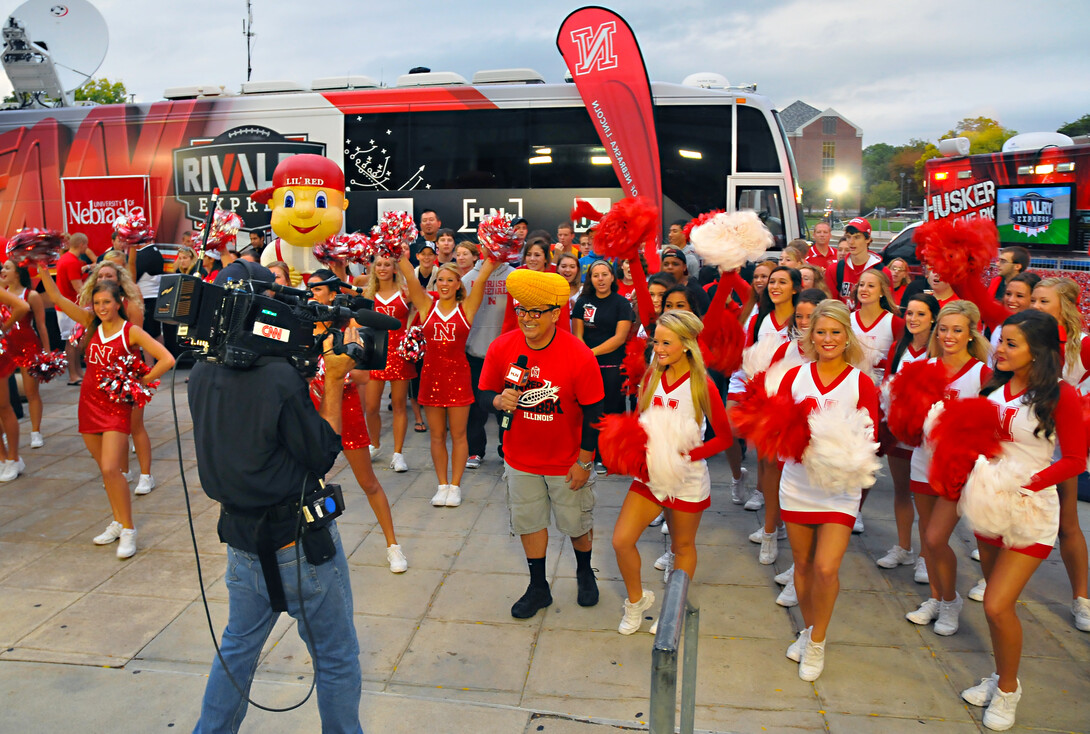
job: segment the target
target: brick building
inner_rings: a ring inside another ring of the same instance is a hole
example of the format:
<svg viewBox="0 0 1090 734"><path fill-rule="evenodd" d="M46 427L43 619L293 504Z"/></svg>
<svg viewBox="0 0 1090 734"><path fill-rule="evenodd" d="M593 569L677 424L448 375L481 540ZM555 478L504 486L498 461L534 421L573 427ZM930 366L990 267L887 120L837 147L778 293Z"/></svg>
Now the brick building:
<svg viewBox="0 0 1090 734"><path fill-rule="evenodd" d="M781 111L780 116L795 157L800 183L804 187L818 181L827 182L833 175L844 177L848 183L847 193L835 197L837 209L854 213L860 209L862 193L862 129L830 107L822 111L801 101L796 101ZM823 204L825 198L832 195L824 188L813 201Z"/></svg>

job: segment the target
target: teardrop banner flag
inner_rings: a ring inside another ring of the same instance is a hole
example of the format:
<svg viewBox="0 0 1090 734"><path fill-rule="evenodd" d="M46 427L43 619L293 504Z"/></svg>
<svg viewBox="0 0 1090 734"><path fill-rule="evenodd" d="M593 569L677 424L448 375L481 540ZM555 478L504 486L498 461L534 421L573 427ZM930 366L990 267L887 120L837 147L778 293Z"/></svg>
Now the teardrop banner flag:
<svg viewBox="0 0 1090 734"><path fill-rule="evenodd" d="M626 196L646 196L659 208L655 240L645 243L645 255L652 272L658 269L658 246L661 235L662 192L660 163L649 81L641 52L631 28L620 16L603 7L589 6L574 11L562 22L557 38L557 46L565 61Z"/></svg>

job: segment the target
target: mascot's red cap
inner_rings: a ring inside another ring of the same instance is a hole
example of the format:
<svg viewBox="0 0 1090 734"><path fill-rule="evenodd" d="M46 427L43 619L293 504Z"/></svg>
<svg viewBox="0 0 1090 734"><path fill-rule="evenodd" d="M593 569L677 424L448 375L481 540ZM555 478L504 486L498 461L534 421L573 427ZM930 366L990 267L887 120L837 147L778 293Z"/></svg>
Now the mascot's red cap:
<svg viewBox="0 0 1090 734"><path fill-rule="evenodd" d="M335 189L343 192L345 185L343 172L334 162L323 156L312 154L296 154L279 163L274 171L272 187L255 191L249 198L261 204L266 204L270 201L275 190L282 187L305 186Z"/></svg>

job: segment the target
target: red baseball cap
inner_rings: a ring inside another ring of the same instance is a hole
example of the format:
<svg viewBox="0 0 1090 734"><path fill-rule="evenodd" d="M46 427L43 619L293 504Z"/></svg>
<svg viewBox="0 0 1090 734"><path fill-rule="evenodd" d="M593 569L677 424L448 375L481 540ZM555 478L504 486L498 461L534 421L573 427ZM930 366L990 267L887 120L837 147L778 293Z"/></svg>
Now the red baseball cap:
<svg viewBox="0 0 1090 734"><path fill-rule="evenodd" d="M861 217L857 217L850 220L845 227L845 231L850 233L852 230L870 235L872 230L870 222L865 218Z"/></svg>
<svg viewBox="0 0 1090 734"><path fill-rule="evenodd" d="M337 164L325 157L313 154L296 154L280 162L274 171L272 187L255 191L249 198L261 204L268 204L275 189L290 186L305 186L335 189L343 192L345 185L344 174Z"/></svg>

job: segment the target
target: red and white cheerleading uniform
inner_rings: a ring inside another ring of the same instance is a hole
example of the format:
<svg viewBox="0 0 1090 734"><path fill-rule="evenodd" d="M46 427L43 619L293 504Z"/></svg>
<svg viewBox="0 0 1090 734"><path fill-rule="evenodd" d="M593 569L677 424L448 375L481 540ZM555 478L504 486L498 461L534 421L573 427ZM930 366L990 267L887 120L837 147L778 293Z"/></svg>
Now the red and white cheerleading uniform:
<svg viewBox="0 0 1090 734"><path fill-rule="evenodd" d="M868 326L864 325L861 312L857 310L852 315L851 322L852 330L864 346L866 352L870 358L870 363L876 372L876 379L880 380L887 367L886 358L891 348L900 338L904 329L904 320L887 311L883 310L878 318Z"/></svg>
<svg viewBox="0 0 1090 734"><path fill-rule="evenodd" d="M858 514L862 492L862 488L836 493L813 487L806 469L801 463L790 460L785 462L781 475L779 493L781 515L785 521L800 524L818 524L835 523L852 527ZM845 404L867 411L876 427L878 419L877 393L871 379L858 369L848 366L828 385L823 384L818 374L816 362L793 368L787 372L779 388L780 395L787 395L800 403L810 403L814 405Z"/></svg>
<svg viewBox="0 0 1090 734"><path fill-rule="evenodd" d="M776 323L774 310L764 318L759 328L756 327L757 313L751 313L744 326L746 337L746 347L752 346L762 339L773 339L786 343L789 339L789 321L782 324ZM728 400L740 401L745 393L746 373L740 369L732 373L728 387Z"/></svg>
<svg viewBox="0 0 1090 734"><path fill-rule="evenodd" d="M34 357L42 351L42 344L32 326L32 313L28 312L26 316L16 321L4 340L4 348L17 367L28 367L32 364ZM24 301L28 300L29 289L23 289L20 296ZM10 312L5 306L2 310L4 321L10 316Z"/></svg>
<svg viewBox="0 0 1090 734"><path fill-rule="evenodd" d="M397 348L406 335L406 327L410 309L403 293L399 290L393 295L387 298L376 293L374 297L374 311L388 315L398 319L401 323L400 329L388 332L388 346L386 367L382 370L371 370L370 375L372 380L385 381L394 381L411 379L416 376L415 367L397 353Z"/></svg>
<svg viewBox="0 0 1090 734"><path fill-rule="evenodd" d="M665 488L634 480L628 489L665 508L689 512L701 512L710 505L710 475L707 468L706 459L727 448L733 439L727 414L721 397L712 380L707 377L707 389L712 414L700 423L702 437L709 417L717 437L689 451L689 459L702 465L703 472L699 480L687 485L671 487L669 494ZM695 422L696 416L689 373L673 384L669 384L664 372L652 396L652 405L666 407L679 412L687 418Z"/></svg>
<svg viewBox="0 0 1090 734"><path fill-rule="evenodd" d="M1054 410L1055 430L1052 436L1033 435L1039 424L1035 411L1025 403L1025 391L1016 395L1011 394L1009 383L985 396L995 405L1000 415L1002 438L1002 457L1017 461L1034 472L1025 488L1044 494L1045 511L1049 514L1049 531L1039 537L1029 546L1011 548L1016 551L1042 560L1049 555L1057 539L1059 524L1059 499L1056 486L1059 482L1076 476L1086 469L1086 444L1078 393L1070 384L1061 381L1059 400ZM978 541L1003 548L1003 539L986 537L977 534ZM1058 442L1062 456L1056 461L1052 460Z"/></svg>
<svg viewBox="0 0 1090 734"><path fill-rule="evenodd" d="M139 349L130 344L131 323L125 321L120 329L107 338L100 323L87 347L85 358L87 368L81 384L78 412L78 432L95 434L110 431L130 433L133 405L129 403L117 403L108 398L106 392L99 388L105 368L125 354L139 354Z"/></svg>
<svg viewBox="0 0 1090 734"><path fill-rule="evenodd" d="M981 386L990 378L991 370L982 362L972 358L948 381L946 392L948 396L955 398L962 397L968 398L978 396ZM913 448L910 467L910 487L912 492L925 495L940 496L929 484L931 453L925 443L920 446ZM930 358L931 363L942 361L938 358Z"/></svg>
<svg viewBox="0 0 1090 734"><path fill-rule="evenodd" d="M1064 358L1063 379L1084 394L1090 393L1090 360L1090 336L1080 333L1080 350L1079 357L1074 364L1069 364L1066 358L1066 353L1062 354Z"/></svg>
<svg viewBox="0 0 1090 734"><path fill-rule="evenodd" d="M370 442L358 386L346 374L342 400L342 426L340 434L343 449L348 450L367 448ZM316 376L310 380L310 396L315 408L319 410L324 393L324 381L325 367L324 356L320 356Z"/></svg>
<svg viewBox="0 0 1090 734"><path fill-rule="evenodd" d="M471 328L462 305L458 303L455 309L446 314L440 312L438 299L433 304L423 324L423 333L427 343L421 374L420 388L417 398L419 405L446 407L470 406L474 400L470 367L466 355L466 342Z"/></svg>
<svg viewBox="0 0 1090 734"><path fill-rule="evenodd" d="M906 364L927 359L928 350L926 345L917 352L910 343L901 356L900 360L894 364L896 344L893 345L885 361L887 365L892 365L887 379L891 379ZM914 447L898 441L886 450L886 454L910 461Z"/></svg>

